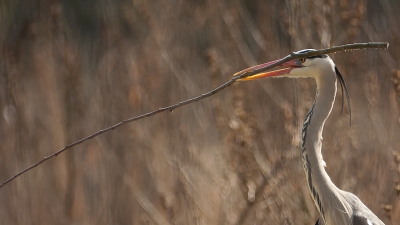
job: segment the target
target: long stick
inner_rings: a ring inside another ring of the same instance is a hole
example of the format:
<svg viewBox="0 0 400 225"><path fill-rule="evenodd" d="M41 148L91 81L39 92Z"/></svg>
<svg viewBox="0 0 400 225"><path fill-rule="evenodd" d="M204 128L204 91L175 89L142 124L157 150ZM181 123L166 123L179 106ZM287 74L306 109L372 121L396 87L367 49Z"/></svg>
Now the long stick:
<svg viewBox="0 0 400 225"><path fill-rule="evenodd" d="M262 72L278 66L293 59L313 56L317 55L333 53L341 51L352 50L356 50L369 48L378 49L387 49L390 43L384 42L370 42L368 43L358 43L350 44L323 49L310 51L311 52L303 53L299 54L293 53L283 58L268 66L256 69L250 71L246 70L245 72L241 73L237 73L232 79L218 87L212 90L201 95L178 103L167 107L157 109L157 110L128 119L120 122L114 125L107 128L101 130L75 142L67 145L58 151L54 153L43 158L43 159L21 171L2 183L0 187L1 188L8 183L25 173L41 164L50 159L77 145L111 130L113 130L125 124L142 119L146 117L149 117L162 112L167 111L171 112L175 109L194 102L204 99L213 95L229 86L235 82L236 80Z"/></svg>

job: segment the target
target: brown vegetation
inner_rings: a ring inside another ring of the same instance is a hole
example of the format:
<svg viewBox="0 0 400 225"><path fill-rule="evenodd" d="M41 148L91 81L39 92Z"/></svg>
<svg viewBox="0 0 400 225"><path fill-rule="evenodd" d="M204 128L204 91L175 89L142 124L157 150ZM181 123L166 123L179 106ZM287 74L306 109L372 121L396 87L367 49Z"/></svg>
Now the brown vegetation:
<svg viewBox="0 0 400 225"><path fill-rule="evenodd" d="M118 0L112 1L4 0L0 4L1 49L0 68L0 181L4 181L18 172L68 144L125 119L199 95L227 81L236 72L249 66L283 57L292 51L307 48L321 48L355 42L386 41L390 43L389 50L367 50L337 53L331 56L343 74L350 92L353 115L350 128L347 107L340 115L341 93L324 130L323 152L328 172L335 184L342 189L353 192L387 224L400 224L400 49L400 2L396 0L283 1L277 0L218 0L192 1ZM318 216L307 189L300 159L300 132L303 119L313 101L316 86L312 80L271 79L257 82L238 83L210 98L167 113L160 114L119 128L71 149L22 176L0 189L0 224L295 224L314 224Z"/></svg>

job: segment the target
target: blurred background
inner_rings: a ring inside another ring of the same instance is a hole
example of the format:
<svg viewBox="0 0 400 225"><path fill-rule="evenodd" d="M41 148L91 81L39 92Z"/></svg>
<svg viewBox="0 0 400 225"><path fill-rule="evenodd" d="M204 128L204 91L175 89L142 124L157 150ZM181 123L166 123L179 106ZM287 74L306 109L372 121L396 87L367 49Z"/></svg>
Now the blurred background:
<svg viewBox="0 0 400 225"><path fill-rule="evenodd" d="M326 0L322 1L278 0L170 0L166 1L144 0L0 0L0 74L0 182L4 181L29 166L66 145L123 120L200 95L231 79L233 73L253 65L284 57L292 51L308 48L322 48L357 42L386 41L390 43L389 50L365 50L335 53L331 56L342 73L349 89L352 109L352 125L349 124L349 109L345 106L341 115L341 92L324 129L323 153L328 173L339 188L354 193L388 225L400 223L400 29L400 2L396 0ZM300 158L301 125L315 97L315 82L311 79L271 79L236 84L204 100L129 124L95 138L71 149L32 170L0 189L0 224L296 224L312 225L319 216L309 194Z"/></svg>

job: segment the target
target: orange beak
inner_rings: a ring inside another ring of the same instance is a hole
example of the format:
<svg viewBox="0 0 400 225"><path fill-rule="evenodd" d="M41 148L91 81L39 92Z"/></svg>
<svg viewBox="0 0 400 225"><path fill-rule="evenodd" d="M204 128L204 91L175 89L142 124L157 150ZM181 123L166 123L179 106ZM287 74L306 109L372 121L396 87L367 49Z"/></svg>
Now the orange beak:
<svg viewBox="0 0 400 225"><path fill-rule="evenodd" d="M243 78L237 80L239 81L246 81L258 79L283 75L288 75L292 69L302 67L302 64L297 60L291 60L277 67L285 67L285 68L269 71L257 73L253 75ZM255 66L246 69L241 71L234 74L234 76L237 76L242 74L251 72L262 69L275 63L280 60L275 60L270 62L269 62Z"/></svg>

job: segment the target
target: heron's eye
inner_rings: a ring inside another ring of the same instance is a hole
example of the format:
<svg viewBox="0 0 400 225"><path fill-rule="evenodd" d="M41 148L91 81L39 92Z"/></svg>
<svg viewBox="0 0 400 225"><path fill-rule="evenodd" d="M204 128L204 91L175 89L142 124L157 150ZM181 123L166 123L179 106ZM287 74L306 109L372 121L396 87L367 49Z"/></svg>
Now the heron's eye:
<svg viewBox="0 0 400 225"><path fill-rule="evenodd" d="M302 63L304 63L306 60L306 58L299 58L299 62Z"/></svg>

